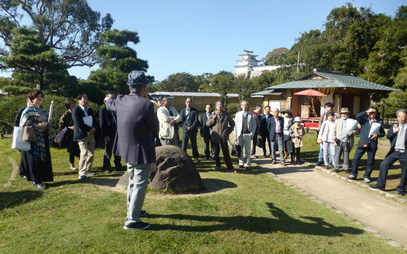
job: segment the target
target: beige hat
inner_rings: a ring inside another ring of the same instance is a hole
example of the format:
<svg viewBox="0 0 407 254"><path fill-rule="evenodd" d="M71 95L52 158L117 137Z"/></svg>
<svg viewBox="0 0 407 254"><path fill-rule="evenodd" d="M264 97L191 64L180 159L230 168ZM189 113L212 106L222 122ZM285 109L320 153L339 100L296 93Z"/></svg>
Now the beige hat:
<svg viewBox="0 0 407 254"><path fill-rule="evenodd" d="M341 108L340 114L350 114L351 113L347 107L342 107L344 108Z"/></svg>
<svg viewBox="0 0 407 254"><path fill-rule="evenodd" d="M301 118L299 117L295 117L293 122L301 122Z"/></svg>

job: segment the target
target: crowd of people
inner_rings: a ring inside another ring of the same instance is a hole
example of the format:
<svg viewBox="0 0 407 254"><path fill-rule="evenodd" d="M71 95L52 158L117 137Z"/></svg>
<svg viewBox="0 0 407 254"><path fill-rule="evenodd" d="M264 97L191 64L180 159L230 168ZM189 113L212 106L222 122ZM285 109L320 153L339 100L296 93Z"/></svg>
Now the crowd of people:
<svg viewBox="0 0 407 254"><path fill-rule="evenodd" d="M242 172L251 170L251 159L256 158L256 146L262 149L264 158L270 158L270 162L281 166L303 164L301 150L306 132L299 116L294 117L288 112L266 106L257 105L253 111L249 110L249 102L245 100L240 103L241 109L234 117L226 110L223 100L217 101L215 107L208 103L205 107L205 112L201 113L194 107L192 97L185 100L185 108L178 112L171 104L171 99L165 97L159 100L153 100L148 93L148 85L149 81L142 71L133 71L128 76L129 94L117 96L113 93L107 93L105 100L105 106L100 110L98 122L93 110L89 105L89 97L85 94L78 95L76 102L68 98L65 103L66 111L61 118L59 124L60 129L65 129L65 135L69 156L70 169L78 172L78 179L83 180L96 174L92 171L95 147L95 133L100 130L105 142L105 151L103 161L103 170L108 173L112 172L111 160L114 156L114 170L122 170L121 160L126 163L129 174L128 201L128 212L124 229L144 229L149 227L148 223L141 222L140 218L147 213L142 208L147 187L150 169L155 160L155 146L170 145L181 146L186 153L191 142L192 158L198 163L200 159L197 142L198 132L203 137L205 159L214 161L216 169L221 169L220 150L227 169L234 172ZM333 111L334 105L328 102L320 119L317 141L320 145L318 164L338 172L340 167L349 174L348 179L357 179L360 160L364 154L368 155L367 166L363 179L370 184L379 137L384 137L385 133L378 109L372 105L365 111L357 114L355 119L350 118L351 113L345 106L338 114ZM53 177L48 134L51 127L48 123L48 112L43 109L44 95L40 90L33 90L28 94L27 107L19 111L16 117L16 126L30 126L34 131L36 138L31 144L31 150L21 152L20 174L33 183L37 189L46 189L44 182L53 181ZM391 126L386 136L391 142L391 149L381 164L378 182L370 188L385 189L388 170L399 159L402 171L401 182L397 189L400 195L405 195L407 187L407 155L406 151L407 139L407 110L402 109L397 112L398 123ZM229 151L231 143L238 151L238 169L234 168ZM350 160L350 152L354 145L355 134L360 132L360 137L353 160ZM183 133L181 143L178 126L182 124ZM78 167L75 167L75 157L79 157Z"/></svg>

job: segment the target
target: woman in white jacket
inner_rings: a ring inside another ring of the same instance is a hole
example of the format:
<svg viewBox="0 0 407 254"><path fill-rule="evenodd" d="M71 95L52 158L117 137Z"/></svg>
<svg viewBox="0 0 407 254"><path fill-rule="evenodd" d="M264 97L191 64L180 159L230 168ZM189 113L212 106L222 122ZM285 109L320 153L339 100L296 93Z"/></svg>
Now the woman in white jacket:
<svg viewBox="0 0 407 254"><path fill-rule="evenodd" d="M332 112L327 112L327 121L324 121L320 129L318 137L318 142L319 144L323 144L324 158L324 163L326 168L328 169L329 167L329 157L327 156L330 156L333 162L333 160L335 152L335 141L334 132L335 124L334 113Z"/></svg>

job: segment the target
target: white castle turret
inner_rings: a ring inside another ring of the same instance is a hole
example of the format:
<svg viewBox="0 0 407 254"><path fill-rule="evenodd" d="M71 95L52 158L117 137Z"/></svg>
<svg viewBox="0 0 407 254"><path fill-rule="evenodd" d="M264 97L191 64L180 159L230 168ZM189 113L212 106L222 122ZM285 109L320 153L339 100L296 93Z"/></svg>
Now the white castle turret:
<svg viewBox="0 0 407 254"><path fill-rule="evenodd" d="M238 64L235 66L236 70L235 76L238 76L243 75L247 77L253 77L260 76L263 71L268 71L275 70L283 66L259 66L259 62L261 62L262 61L256 59L257 55L253 53L253 51L244 50L240 55L240 59L238 60Z"/></svg>

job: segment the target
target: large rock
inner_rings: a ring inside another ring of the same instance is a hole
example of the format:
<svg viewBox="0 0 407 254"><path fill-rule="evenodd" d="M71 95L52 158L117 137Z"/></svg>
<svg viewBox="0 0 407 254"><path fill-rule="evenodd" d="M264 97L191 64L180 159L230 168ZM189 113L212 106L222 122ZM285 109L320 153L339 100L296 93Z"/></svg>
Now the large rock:
<svg viewBox="0 0 407 254"><path fill-rule="evenodd" d="M189 156L180 148L176 146L160 146L156 148L156 163L151 172L149 187L160 190L172 190L178 192L183 192L199 190L203 187L203 182L194 164Z"/></svg>
<svg viewBox="0 0 407 254"><path fill-rule="evenodd" d="M154 189L161 190L172 190L176 192L186 192L199 190L203 188L203 182L193 162L187 154L179 147L169 145L167 146L162 146L156 147L156 162L151 171L149 181L150 181L149 186ZM120 179L115 187L123 189L127 188L128 182L128 173L126 172Z"/></svg>

